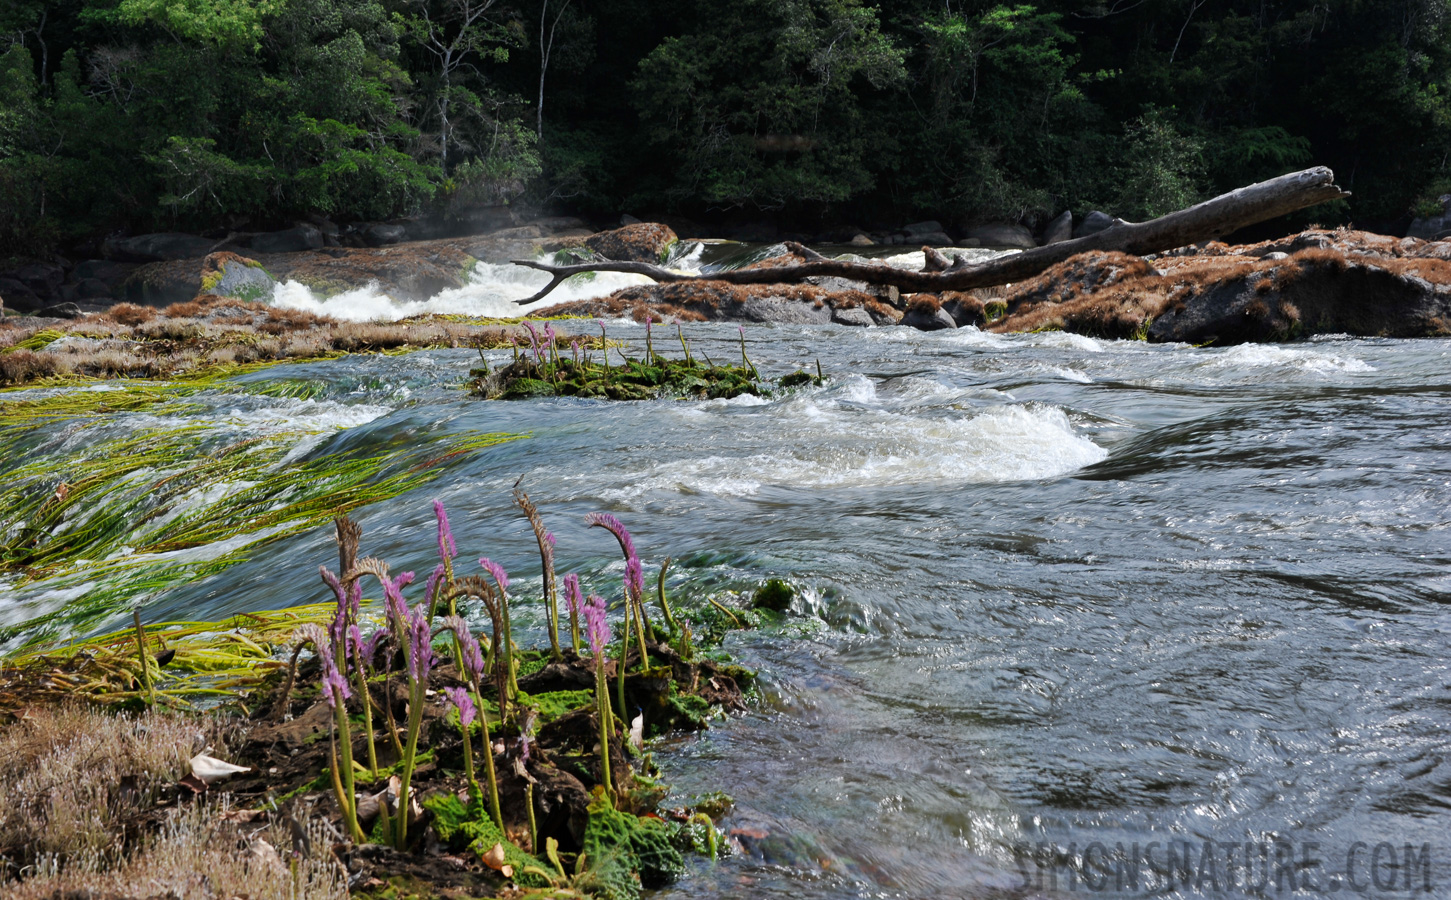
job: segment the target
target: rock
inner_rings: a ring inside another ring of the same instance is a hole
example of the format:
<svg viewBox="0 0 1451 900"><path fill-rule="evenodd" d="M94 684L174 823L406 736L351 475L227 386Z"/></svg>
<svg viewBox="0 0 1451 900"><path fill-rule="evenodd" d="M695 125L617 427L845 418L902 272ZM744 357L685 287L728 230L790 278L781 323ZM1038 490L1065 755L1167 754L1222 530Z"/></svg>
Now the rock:
<svg viewBox="0 0 1451 900"><path fill-rule="evenodd" d="M96 278L81 279L75 286L77 295L82 300L102 300L113 297L111 287L105 282Z"/></svg>
<svg viewBox="0 0 1451 900"><path fill-rule="evenodd" d="M1436 241L1451 235L1451 194L1440 196L1439 201L1441 208L1440 214L1427 217L1417 217L1413 219L1406 231L1406 236L1431 241Z"/></svg>
<svg viewBox="0 0 1451 900"><path fill-rule="evenodd" d="M6 272L4 276L21 284L40 301L44 304L60 301L62 297L62 286L65 280L64 270L58 265L39 263L31 263Z"/></svg>
<svg viewBox="0 0 1451 900"><path fill-rule="evenodd" d="M31 313L42 307L44 303L27 287L22 283L14 279L6 277L0 277L0 296L4 297L13 311L21 313Z"/></svg>
<svg viewBox="0 0 1451 900"><path fill-rule="evenodd" d="M201 267L201 293L253 302L270 298L277 283L258 262L229 252L218 252L205 257Z"/></svg>
<svg viewBox="0 0 1451 900"><path fill-rule="evenodd" d="M534 220L531 224L538 227L545 233L555 233L571 231L587 228L586 222L582 219L572 216L552 216Z"/></svg>
<svg viewBox="0 0 1451 900"><path fill-rule="evenodd" d="M978 248L982 246L982 242L978 239L973 237L967 237L957 241L957 246L961 248Z"/></svg>
<svg viewBox="0 0 1451 900"><path fill-rule="evenodd" d="M941 301L934 295L925 294L916 296L909 304L900 324L926 331L931 331L958 327L952 315L942 308Z"/></svg>
<svg viewBox="0 0 1451 900"><path fill-rule="evenodd" d="M900 230L916 240L926 241L925 237L919 236L940 233L946 231L940 222L932 220L905 225Z"/></svg>
<svg viewBox="0 0 1451 900"><path fill-rule="evenodd" d="M364 242L371 247L380 247L399 243L404 241L407 236L405 226L398 224L379 223L369 226L363 233Z"/></svg>
<svg viewBox="0 0 1451 900"><path fill-rule="evenodd" d="M850 239L847 243L852 246L857 246L861 247L874 246L876 242L865 234L858 233Z"/></svg>
<svg viewBox="0 0 1451 900"><path fill-rule="evenodd" d="M572 315L600 318L632 317L637 321L674 319L684 321L735 321L788 324L825 324L833 321L834 314L855 308L864 309L875 322L879 316L890 319L896 312L872 295L857 291L830 291L814 285L735 285L714 281L692 281L633 286L619 290L606 297L560 304L531 314L537 317Z"/></svg>
<svg viewBox="0 0 1451 900"><path fill-rule="evenodd" d="M211 251L217 241L199 236L181 233L157 233L124 238L110 238L102 243L101 252L109 260L138 263L201 258Z"/></svg>
<svg viewBox="0 0 1451 900"><path fill-rule="evenodd" d="M656 223L638 223L594 235L583 242L585 246L601 256L614 261L632 261L662 264L667 257L670 249L678 240L676 233L667 226Z"/></svg>
<svg viewBox="0 0 1451 900"><path fill-rule="evenodd" d="M1289 254L1279 251L1273 251L1266 254L1261 258L1266 260L1275 261L1289 258Z"/></svg>
<svg viewBox="0 0 1451 900"><path fill-rule="evenodd" d="M872 316L863 308L836 308L832 310L831 321L837 324L852 326L861 326L870 327L876 324Z"/></svg>
<svg viewBox="0 0 1451 900"><path fill-rule="evenodd" d="M97 259L82 261L71 270L71 277L79 283L91 279L96 279L104 283L112 293L129 275L137 267L136 263L121 262Z"/></svg>
<svg viewBox="0 0 1451 900"><path fill-rule="evenodd" d="M951 237L947 234L943 232L934 232L915 235L913 238L914 243L940 248L945 247L953 247L954 243Z"/></svg>
<svg viewBox="0 0 1451 900"><path fill-rule="evenodd" d="M1045 225L1042 243L1045 246L1069 240L1074 236L1073 219L1071 210L1066 210Z"/></svg>
<svg viewBox="0 0 1451 900"><path fill-rule="evenodd" d="M1408 248L1393 238L1342 230L1305 232L1292 238L1243 248L1212 243L1189 254L1164 255L1153 263L1124 253L1095 251L1078 255L1012 288L1006 298L1008 314L985 327L993 331L1028 331L1053 328L1102 337L1217 345L1293 340L1317 334L1402 337L1451 335L1451 260L1404 255ZM1270 258L1286 248L1301 247L1281 259Z"/></svg>
<svg viewBox="0 0 1451 900"><path fill-rule="evenodd" d="M1097 210L1088 213L1073 230L1072 237L1079 238L1098 233L1114 225L1114 218L1108 214Z"/></svg>
<svg viewBox="0 0 1451 900"><path fill-rule="evenodd" d="M630 214L622 214L620 218L620 226L626 226L643 224L642 220Z"/></svg>
<svg viewBox="0 0 1451 900"><path fill-rule="evenodd" d="M724 236L733 240L751 243L772 243L779 240L779 230L774 223L764 222L754 222L727 228L723 232Z"/></svg>
<svg viewBox="0 0 1451 900"><path fill-rule="evenodd" d="M36 316L49 317L59 319L73 319L81 317L84 313L77 304L68 302L48 306L37 311Z"/></svg>
<svg viewBox="0 0 1451 900"><path fill-rule="evenodd" d="M980 246L1001 249L1030 249L1036 247L1037 243L1029 229L1022 225L1003 223L994 223L974 227L968 230L964 237L977 240Z"/></svg>
<svg viewBox="0 0 1451 900"><path fill-rule="evenodd" d="M944 292L941 296L942 309L950 315L958 327L981 326L986 323L985 306L980 299L968 293L952 292Z"/></svg>
<svg viewBox="0 0 1451 900"><path fill-rule="evenodd" d="M832 321L832 309L824 303L819 305L787 297L750 297L738 303L731 313L731 318L762 323L791 324L826 324Z"/></svg>
<svg viewBox="0 0 1451 900"><path fill-rule="evenodd" d="M310 224L300 224L290 229L257 235L251 239L250 249L256 253L274 253L297 252L320 249L325 245L322 233L318 228Z"/></svg>

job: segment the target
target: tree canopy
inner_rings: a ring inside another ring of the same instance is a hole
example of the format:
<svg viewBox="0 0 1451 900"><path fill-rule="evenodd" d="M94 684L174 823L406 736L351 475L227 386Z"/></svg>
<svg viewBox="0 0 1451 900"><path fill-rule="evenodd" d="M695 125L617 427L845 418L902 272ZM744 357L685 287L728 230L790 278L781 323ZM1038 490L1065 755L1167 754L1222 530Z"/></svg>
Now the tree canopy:
<svg viewBox="0 0 1451 900"><path fill-rule="evenodd" d="M959 223L997 219L1038 223L1064 209L1102 208L1129 218L1152 216L1211 194L1312 163L1332 166L1355 197L1317 218L1386 225L1432 207L1451 186L1451 21L1445 0L898 0L242 0L13 0L0 11L0 253L35 252L113 231L281 226L307 215L373 220L479 204L525 203L602 215L773 216L792 230L930 218Z"/></svg>

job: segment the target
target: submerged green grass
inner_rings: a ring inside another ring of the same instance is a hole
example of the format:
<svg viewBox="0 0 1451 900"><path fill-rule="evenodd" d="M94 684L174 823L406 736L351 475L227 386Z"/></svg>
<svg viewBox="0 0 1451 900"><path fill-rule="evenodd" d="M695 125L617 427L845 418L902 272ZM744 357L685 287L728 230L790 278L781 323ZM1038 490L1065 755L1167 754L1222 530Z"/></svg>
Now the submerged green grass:
<svg viewBox="0 0 1451 900"><path fill-rule="evenodd" d="M207 409L197 395L219 385L210 379L183 383L122 383L113 389L73 391L0 403L0 460L24 462L0 474L0 585L19 600L14 610L24 621L0 629L0 645L14 646L87 627L177 587L205 579L247 558L258 545L322 525L338 514L403 494L434 480L446 459L516 439L518 435L499 433L452 436L424 435L333 453L325 452L330 427L270 426L259 434L197 420ZM316 381L224 386L230 391L293 399L312 398L324 388ZM138 413L146 415L147 426L134 429ZM320 445L309 450L304 443L314 438Z"/></svg>

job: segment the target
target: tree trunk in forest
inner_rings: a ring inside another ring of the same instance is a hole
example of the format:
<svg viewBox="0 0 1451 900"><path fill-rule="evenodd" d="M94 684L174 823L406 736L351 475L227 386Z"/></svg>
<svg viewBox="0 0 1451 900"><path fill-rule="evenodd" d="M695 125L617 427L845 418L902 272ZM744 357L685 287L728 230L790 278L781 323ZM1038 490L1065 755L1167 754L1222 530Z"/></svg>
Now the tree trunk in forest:
<svg viewBox="0 0 1451 900"><path fill-rule="evenodd" d="M829 276L882 285L895 285L903 293L960 291L1025 280L1070 257L1088 251L1117 251L1137 255L1161 252L1219 237L1244 227L1325 202L1350 196L1334 184L1333 171L1318 166L1241 188L1180 211L1138 224L1118 220L1105 231L973 265L960 256L953 260L928 247L925 267L918 272L894 268L882 263L864 263L831 259L792 241L786 246L804 261L794 264L690 275L648 263L604 261L561 266L529 260L513 260L515 264L539 269L552 275L551 283L532 297L517 302L522 305L544 298L567 278L577 274L600 271L642 274L659 282L714 281L735 284L798 283L809 277Z"/></svg>

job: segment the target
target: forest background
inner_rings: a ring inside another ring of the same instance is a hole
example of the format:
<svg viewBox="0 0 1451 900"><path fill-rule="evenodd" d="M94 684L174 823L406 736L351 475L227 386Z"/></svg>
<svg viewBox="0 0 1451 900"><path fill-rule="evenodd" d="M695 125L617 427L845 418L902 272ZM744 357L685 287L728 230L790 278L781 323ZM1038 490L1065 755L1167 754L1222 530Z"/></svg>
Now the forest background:
<svg viewBox="0 0 1451 900"><path fill-rule="evenodd" d="M1130 219L1157 215L1205 196L1313 163L1331 166L1354 198L1313 217L1392 231L1413 215L1440 212L1438 197L1451 190L1450 0L1051 0L1008 4L946 0L45 0L9 0L0 6L0 255L42 253L116 233L282 227L307 216L376 221L502 205L604 218L671 213L711 223L767 219L793 231L931 218L956 224L996 220L1038 225L1062 210L1101 208Z"/></svg>

